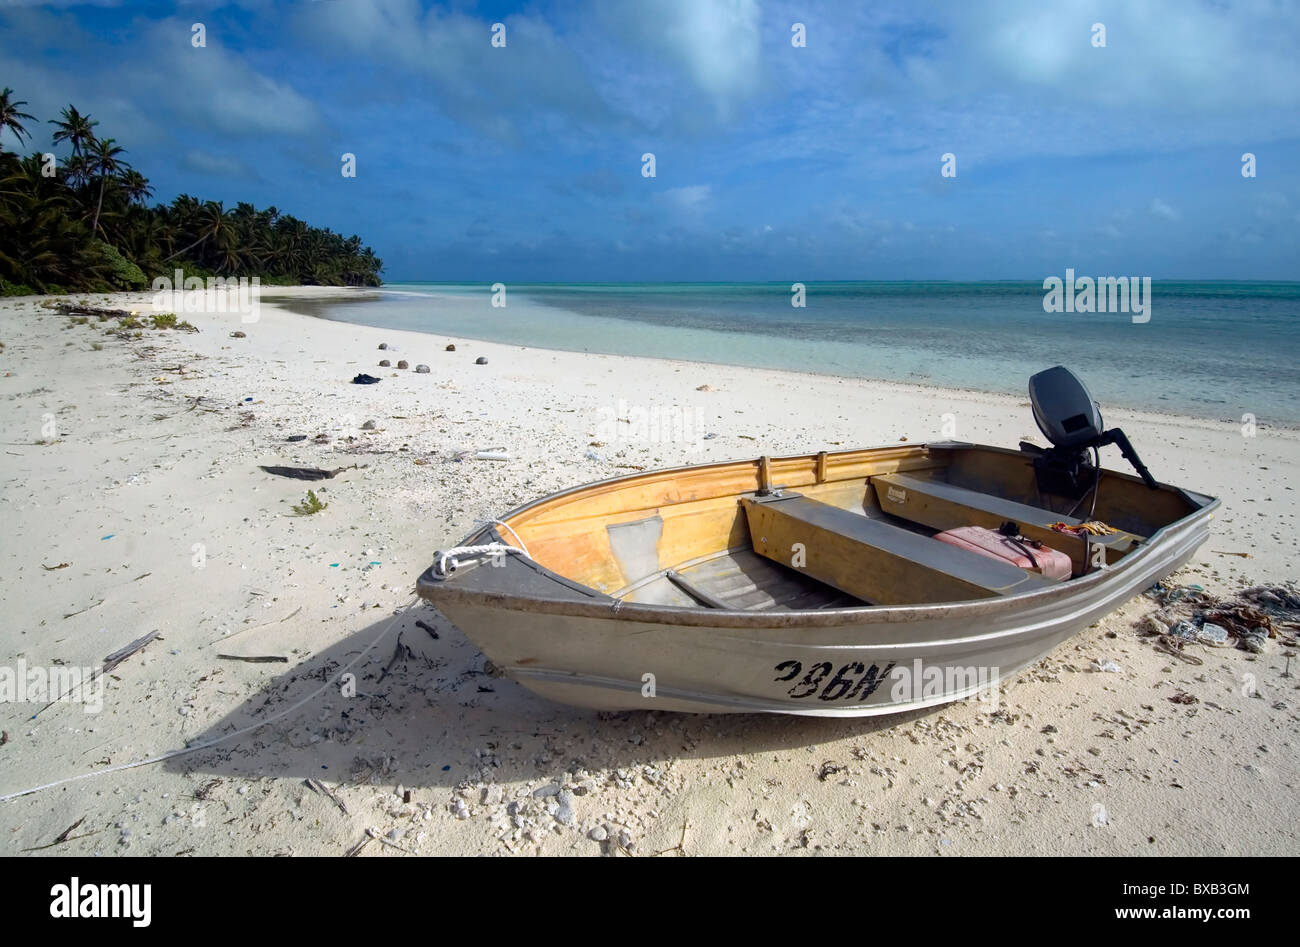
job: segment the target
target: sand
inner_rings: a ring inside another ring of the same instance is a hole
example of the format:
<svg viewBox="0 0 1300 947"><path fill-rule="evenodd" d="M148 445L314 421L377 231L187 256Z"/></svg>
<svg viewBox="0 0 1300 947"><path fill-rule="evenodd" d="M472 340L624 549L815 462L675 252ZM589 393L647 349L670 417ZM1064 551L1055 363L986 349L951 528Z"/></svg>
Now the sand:
<svg viewBox="0 0 1300 947"><path fill-rule="evenodd" d="M1013 397L713 365L551 351L327 322L264 305L255 324L228 315L189 315L200 333L146 329L141 340L114 338L97 319L80 326L31 298L0 302L0 409L3 413L0 667L86 668L154 630L160 636L112 670L99 714L77 702L0 704L0 797L52 782L57 785L0 802L0 851L63 854L345 855L474 854L682 855L746 853L1015 854L1297 854L1296 684L1275 641L1267 654L1192 646L1200 666L1162 655L1134 627L1156 604L1142 597L1065 643L1008 685L998 706L975 701L890 718L818 719L767 716L601 715L545 702L507 680L484 675L484 656L431 607L410 605L415 576L478 521L550 491L641 467L940 438L1010 445L1037 434L1026 402ZM1296 577L1299 433L1261 421L1252 437L1239 424L1106 408L1107 423L1124 427L1156 477L1224 498L1211 541L1174 580L1219 592ZM609 440L610 418L633 408L678 412L714 436L687 441ZM316 485L264 474L258 464L351 468ZM509 462L456 460L456 452L505 446ZM291 514L311 485L328 506L313 516ZM146 312L147 296L79 297ZM379 358L429 364L430 374L378 368ZM330 682L343 670L355 674L355 697ZM349 384L358 371L381 376L378 386ZM284 663L235 661L219 655L288 658ZM1116 673L1089 671L1093 660L1118 663Z"/></svg>

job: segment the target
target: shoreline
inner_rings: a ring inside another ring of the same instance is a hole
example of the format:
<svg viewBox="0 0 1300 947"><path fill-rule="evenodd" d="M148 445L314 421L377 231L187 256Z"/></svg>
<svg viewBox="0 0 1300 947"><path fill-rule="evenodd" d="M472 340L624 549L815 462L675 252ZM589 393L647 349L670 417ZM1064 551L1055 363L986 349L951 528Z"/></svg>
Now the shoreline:
<svg viewBox="0 0 1300 947"><path fill-rule="evenodd" d="M361 295L383 293L437 300L461 300L465 297L454 294L415 293L381 288L320 287L321 290L336 289L353 291L334 293L326 292L302 298L302 305L294 305L297 300L281 299L283 309L305 317L368 327L383 331L412 333L423 336L447 336L492 345L570 354L648 360L653 362L727 368L866 383L905 392L953 393L1014 401L1028 405L1027 390L1019 394L991 389L917 381L913 382L860 375L715 361L669 356L632 354L591 349L583 350L529 343L514 342L462 333L449 334L417 329L387 328L331 319L310 310L313 305L334 302L378 301L357 299ZM1147 407L1133 407L1112 403L1103 409L1103 415L1113 410L1149 420L1187 421L1241 427L1241 419L1172 410L1164 411ZM1257 424L1259 428L1300 433L1300 421L1271 419ZM532 301L533 305L548 306L546 302ZM277 300L267 300L266 304L275 305Z"/></svg>
<svg viewBox="0 0 1300 947"><path fill-rule="evenodd" d="M562 488L644 468L931 439L951 412L961 441L1010 445L1037 428L1016 397L702 363L542 349L318 319L264 302L260 320L186 313L200 333L145 329L140 339L118 339L94 318L82 326L28 298L0 300L0 405L9 434L0 465L0 496L11 541L1 550L0 602L17 618L0 629L0 666L89 667L154 630L161 634L106 679L103 709L0 703L0 796L92 772L95 776L0 803L0 826L8 854L45 846L81 817L81 833L50 854L344 854L372 831L412 854L609 854L589 832L627 833L634 855L670 850L685 836L685 854L1296 854L1300 832L1288 815L1300 798L1293 741L1298 701L1277 648L1263 655L1198 647L1196 667L1158 652L1134 629L1156 606L1144 595L1072 638L1007 684L997 709L975 700L884 718L706 717L637 712L606 717L546 702L485 671L482 654L433 608L410 605L412 584L437 549L460 539L476 522ZM1209 542L1172 581L1219 591L1295 577L1300 435L1267 427L1251 440L1231 425L1110 408L1158 479L1223 498ZM660 442L598 433L621 403L689 412L713 438ZM268 475L260 464L346 468L336 478L311 484ZM544 809L549 786L573 790L576 824L563 826ZM72 297L146 313L151 294ZM226 742L131 770L116 767L222 737ZM457 451L508 445L509 462L456 460ZM315 516L291 515L310 486L328 506ZM357 677L356 696L321 686L346 668ZM380 358L429 364L430 374L377 368ZM404 854L372 840L363 855ZM381 376L379 385L350 384L360 371ZM1115 674L1088 669L1104 659L1121 666ZM1242 696L1247 673L1264 699ZM320 780L343 806L303 781ZM302 299L338 288L289 291ZM1109 447L1105 466L1126 467ZM1260 797L1268 806L1222 804Z"/></svg>

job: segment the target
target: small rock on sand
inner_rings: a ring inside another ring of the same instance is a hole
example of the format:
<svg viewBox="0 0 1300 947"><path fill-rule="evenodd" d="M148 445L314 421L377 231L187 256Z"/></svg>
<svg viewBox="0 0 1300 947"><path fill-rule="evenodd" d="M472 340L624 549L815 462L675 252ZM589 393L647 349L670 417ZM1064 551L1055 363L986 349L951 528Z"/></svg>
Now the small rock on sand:
<svg viewBox="0 0 1300 947"><path fill-rule="evenodd" d="M246 333L242 331L238 331L231 332L230 335L231 338L246 338Z"/></svg>
<svg viewBox="0 0 1300 947"><path fill-rule="evenodd" d="M430 373L430 369L428 365L424 364L420 364L416 366L415 371L417 373Z"/></svg>
<svg viewBox="0 0 1300 947"><path fill-rule="evenodd" d="M476 359L475 365L484 365L488 364L488 360L486 356L481 356Z"/></svg>
<svg viewBox="0 0 1300 947"><path fill-rule="evenodd" d="M399 360L396 367L400 370L404 370L409 368L409 363L405 360Z"/></svg>
<svg viewBox="0 0 1300 947"><path fill-rule="evenodd" d="M391 367L391 361L387 359L383 359L378 362L379 367Z"/></svg>
<svg viewBox="0 0 1300 947"><path fill-rule="evenodd" d="M377 426L376 422L373 420L367 420L361 427L362 430L368 430L366 431L376 430Z"/></svg>
<svg viewBox="0 0 1300 947"><path fill-rule="evenodd" d="M379 350L387 350L389 347L387 343L381 343L377 346Z"/></svg>
<svg viewBox="0 0 1300 947"><path fill-rule="evenodd" d="M449 344L445 347L445 351L452 352L456 351L456 346L453 344Z"/></svg>

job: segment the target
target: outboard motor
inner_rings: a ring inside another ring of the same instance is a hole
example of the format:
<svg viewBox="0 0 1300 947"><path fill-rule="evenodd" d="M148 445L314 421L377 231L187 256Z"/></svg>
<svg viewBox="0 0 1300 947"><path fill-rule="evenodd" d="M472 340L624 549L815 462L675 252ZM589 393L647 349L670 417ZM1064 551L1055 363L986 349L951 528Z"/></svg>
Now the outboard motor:
<svg viewBox="0 0 1300 947"><path fill-rule="evenodd" d="M1114 443L1150 489L1157 489L1158 485L1120 428L1105 431L1099 407L1082 381L1068 369L1059 365L1031 376L1028 387L1035 419L1040 429L1053 446L1046 449L1022 442L1021 449L1034 454L1034 463L1040 490L1076 499L1096 485L1100 473L1087 454L1091 449L1099 459L1099 448Z"/></svg>

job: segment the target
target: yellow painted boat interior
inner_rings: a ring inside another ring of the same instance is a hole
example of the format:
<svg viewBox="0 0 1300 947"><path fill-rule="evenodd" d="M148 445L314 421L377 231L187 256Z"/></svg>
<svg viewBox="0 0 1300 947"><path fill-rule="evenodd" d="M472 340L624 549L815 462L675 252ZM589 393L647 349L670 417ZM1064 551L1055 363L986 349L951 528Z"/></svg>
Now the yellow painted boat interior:
<svg viewBox="0 0 1300 947"><path fill-rule="evenodd" d="M1041 494L1030 455L993 448L902 446L724 463L639 474L576 489L538 502L505 519L504 541L523 546L535 561L565 578L623 600L668 605L738 609L809 609L954 600L1004 592L996 581L958 582L953 590L940 581L952 570L945 559L927 571L917 559L928 559L931 545L972 556L929 538L939 531L964 526L996 527L1009 519L1020 524L1022 535L1069 554L1075 576L1089 572L1101 555L1111 564L1138 546L1156 530L1193 512L1197 505L1175 488L1149 489L1135 477L1102 471L1092 518L1108 524L1116 532L1087 540L1051 529L1052 522L1076 524L1088 518L1091 496L1069 517L1076 499ZM808 535L822 558L822 570L795 568L763 548L783 538L751 535L750 524L754 516L796 541ZM830 531L789 516L771 518L755 497L792 495L811 500ZM865 524L859 518L872 520L870 537L858 536Z"/></svg>

